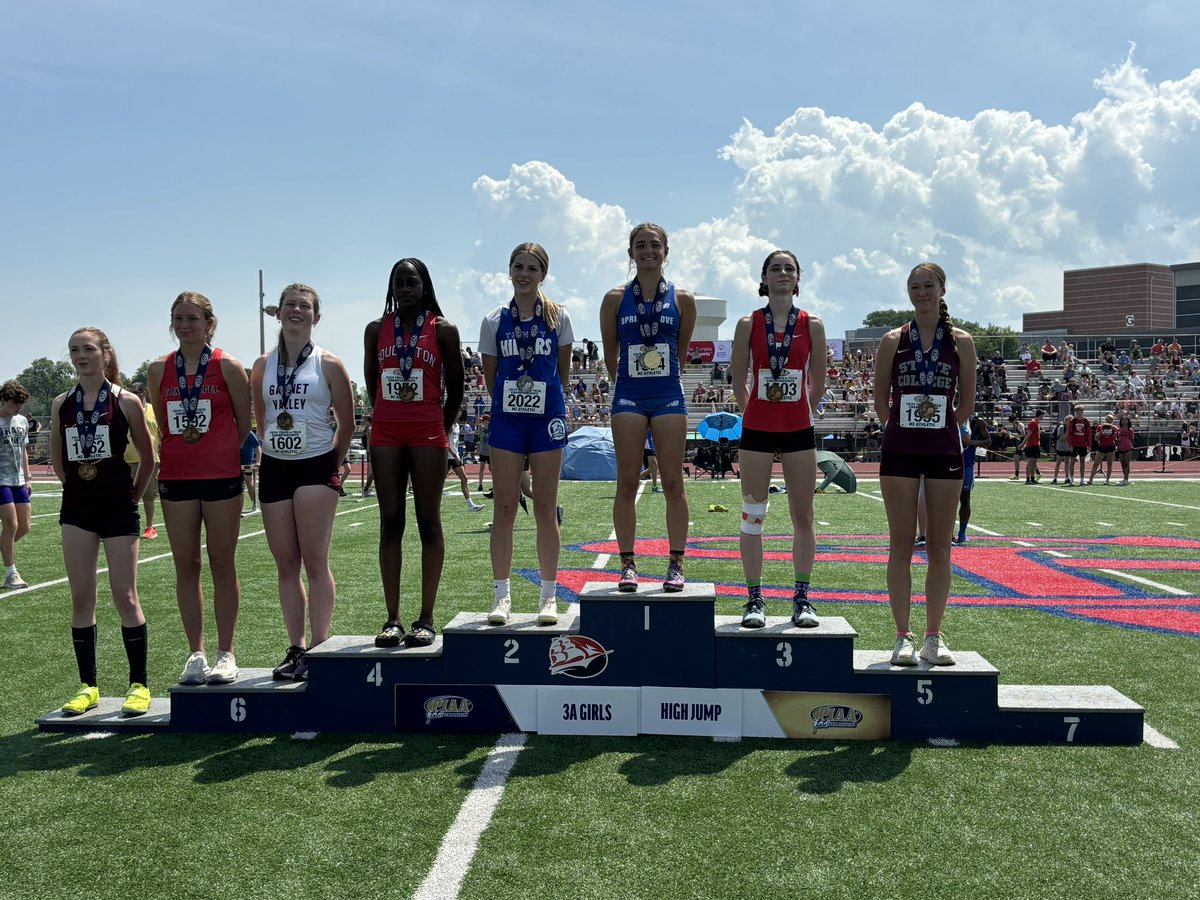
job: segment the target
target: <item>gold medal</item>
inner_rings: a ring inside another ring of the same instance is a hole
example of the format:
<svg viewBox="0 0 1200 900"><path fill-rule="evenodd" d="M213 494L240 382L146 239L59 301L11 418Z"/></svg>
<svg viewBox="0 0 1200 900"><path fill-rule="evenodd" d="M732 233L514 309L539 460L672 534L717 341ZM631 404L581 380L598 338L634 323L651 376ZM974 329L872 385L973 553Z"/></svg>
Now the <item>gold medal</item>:
<svg viewBox="0 0 1200 900"><path fill-rule="evenodd" d="M927 396L918 404L917 413L917 417L924 421L931 421L937 418L937 405Z"/></svg>
<svg viewBox="0 0 1200 900"><path fill-rule="evenodd" d="M649 370L658 369L662 363L662 355L655 349L651 348L643 353L641 359L642 367Z"/></svg>
<svg viewBox="0 0 1200 900"><path fill-rule="evenodd" d="M533 377L526 375L522 375L516 382L518 391L522 393L528 393L532 391L534 382Z"/></svg>
<svg viewBox="0 0 1200 900"><path fill-rule="evenodd" d="M84 461L79 466L78 473L81 479L85 481L90 481L96 478L98 471L97 465L89 461Z"/></svg>
<svg viewBox="0 0 1200 900"><path fill-rule="evenodd" d="M766 390L766 397L768 401L775 402L780 402L783 398L783 385L777 382L774 382L767 385Z"/></svg>
<svg viewBox="0 0 1200 900"><path fill-rule="evenodd" d="M399 390L399 399L403 402L412 402L416 397L416 391L415 386L411 383L404 383Z"/></svg>
<svg viewBox="0 0 1200 900"><path fill-rule="evenodd" d="M294 422L293 418L289 412L281 412L277 417L276 423L281 430L292 430Z"/></svg>
<svg viewBox="0 0 1200 900"><path fill-rule="evenodd" d="M198 427L193 425L189 425L183 429L182 437L185 443L190 444L195 444L201 439L202 433Z"/></svg>

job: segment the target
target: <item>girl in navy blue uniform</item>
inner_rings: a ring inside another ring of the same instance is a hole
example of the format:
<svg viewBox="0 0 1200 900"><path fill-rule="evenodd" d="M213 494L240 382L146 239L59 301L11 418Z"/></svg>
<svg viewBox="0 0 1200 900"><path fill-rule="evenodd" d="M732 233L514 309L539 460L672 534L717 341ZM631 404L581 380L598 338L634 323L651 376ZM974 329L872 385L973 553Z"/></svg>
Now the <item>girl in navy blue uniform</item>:
<svg viewBox="0 0 1200 900"><path fill-rule="evenodd" d="M683 463L687 424L687 410L680 373L680 347L686 352L695 323L695 295L668 282L663 276L669 250L666 231L656 224L646 223L636 226L630 234L628 253L637 275L624 285L610 290L603 299L600 315L605 364L615 385L611 419L617 466L617 485L613 511L614 528L621 557L620 591L635 592L638 586L634 544L637 526L635 501L642 468L642 454L648 428L653 438L665 500L670 560L663 590L677 592L684 588L683 560L688 530L689 510L683 482Z"/></svg>
<svg viewBox="0 0 1200 900"><path fill-rule="evenodd" d="M511 609L510 577L512 564L514 520L526 458L532 477L541 591L538 624L557 623L556 585L560 548L560 536L557 497L563 449L566 443L565 396L568 384L573 338L572 326L566 310L551 301L540 288L548 271L548 253L537 243L524 243L510 255L509 275L514 287L514 298L491 313L482 324L479 344L486 387L492 398L489 439L495 510L490 542L495 594L494 605L487 621L492 624L505 624Z"/></svg>

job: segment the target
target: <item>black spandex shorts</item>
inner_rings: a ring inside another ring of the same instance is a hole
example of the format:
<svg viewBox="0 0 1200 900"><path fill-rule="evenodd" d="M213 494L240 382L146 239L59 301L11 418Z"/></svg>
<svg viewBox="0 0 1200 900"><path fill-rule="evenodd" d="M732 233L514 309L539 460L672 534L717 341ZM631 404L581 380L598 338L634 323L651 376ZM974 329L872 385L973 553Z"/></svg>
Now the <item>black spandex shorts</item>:
<svg viewBox="0 0 1200 900"><path fill-rule="evenodd" d="M107 506L89 506L85 508L62 509L59 515L59 524L73 526L85 531L93 533L102 539L121 537L140 537L142 533L137 507L115 510Z"/></svg>
<svg viewBox="0 0 1200 900"><path fill-rule="evenodd" d="M739 449L753 452L776 453L787 453L815 450L815 435L814 428L809 428L793 431L774 432L743 428Z"/></svg>
<svg viewBox="0 0 1200 900"><path fill-rule="evenodd" d="M962 480L964 473L962 454L951 455L947 454L922 454L890 452L884 451L881 456L880 475L893 477L916 478L923 476L928 479L951 480Z"/></svg>
<svg viewBox="0 0 1200 900"><path fill-rule="evenodd" d="M203 479L160 481L158 490L160 500L170 502L194 501L209 502L219 502L240 496L244 490L244 481L240 474L234 478Z"/></svg>
<svg viewBox="0 0 1200 900"><path fill-rule="evenodd" d="M337 462L336 451L332 450L315 457L299 459L287 459L264 455L261 467L259 487L259 499L264 504L291 500L299 487L315 485L327 487L336 492L341 486L340 466Z"/></svg>

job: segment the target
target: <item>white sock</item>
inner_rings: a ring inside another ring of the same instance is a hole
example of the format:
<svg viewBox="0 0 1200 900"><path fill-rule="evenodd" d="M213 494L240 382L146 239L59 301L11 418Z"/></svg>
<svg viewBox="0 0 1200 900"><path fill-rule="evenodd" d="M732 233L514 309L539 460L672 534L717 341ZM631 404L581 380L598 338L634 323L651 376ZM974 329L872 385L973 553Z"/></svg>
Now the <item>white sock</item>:
<svg viewBox="0 0 1200 900"><path fill-rule="evenodd" d="M510 594L510 579L495 579L494 584L495 598L499 599Z"/></svg>
<svg viewBox="0 0 1200 900"><path fill-rule="evenodd" d="M15 574L17 570L15 564L6 567L6 575L10 575Z"/></svg>
<svg viewBox="0 0 1200 900"><path fill-rule="evenodd" d="M550 581L542 581L541 586L541 600L547 600L556 597L556 581L552 580Z"/></svg>

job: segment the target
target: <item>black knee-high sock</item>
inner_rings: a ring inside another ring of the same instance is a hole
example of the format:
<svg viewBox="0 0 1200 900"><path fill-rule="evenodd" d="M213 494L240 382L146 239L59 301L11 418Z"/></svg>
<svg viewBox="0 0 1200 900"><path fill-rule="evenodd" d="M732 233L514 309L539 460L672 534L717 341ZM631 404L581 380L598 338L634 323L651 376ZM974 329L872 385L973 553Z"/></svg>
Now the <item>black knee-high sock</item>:
<svg viewBox="0 0 1200 900"><path fill-rule="evenodd" d="M138 683L147 686L148 653L147 626L144 622L140 626L128 627L122 626L122 637L129 664L129 679L131 684Z"/></svg>
<svg viewBox="0 0 1200 900"><path fill-rule="evenodd" d="M78 667L80 681L94 688L97 684L96 641L96 625L83 628L71 627L73 644Z"/></svg>

